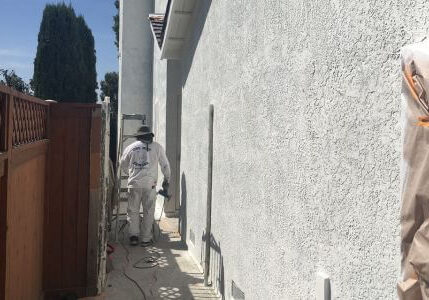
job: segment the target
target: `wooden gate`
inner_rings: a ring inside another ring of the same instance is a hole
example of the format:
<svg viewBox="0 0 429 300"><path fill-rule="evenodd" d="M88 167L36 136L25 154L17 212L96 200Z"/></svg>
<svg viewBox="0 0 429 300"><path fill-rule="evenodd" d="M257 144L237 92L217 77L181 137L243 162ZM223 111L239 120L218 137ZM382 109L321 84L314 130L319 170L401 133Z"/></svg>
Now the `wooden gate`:
<svg viewBox="0 0 429 300"><path fill-rule="evenodd" d="M55 299L70 292L80 297L97 294L98 258L98 224L100 220L101 182L101 107L96 105L62 104L51 104L50 109L50 120L49 129L50 145L48 155L48 183L45 209L44 270L44 288L46 299Z"/></svg>
<svg viewBox="0 0 429 300"><path fill-rule="evenodd" d="M58 104L45 101L19 93L9 88L0 86L0 299L57 299L65 293L72 292L78 296L94 295L97 291L97 281L100 263L99 231L101 194L101 109L99 105Z"/></svg>

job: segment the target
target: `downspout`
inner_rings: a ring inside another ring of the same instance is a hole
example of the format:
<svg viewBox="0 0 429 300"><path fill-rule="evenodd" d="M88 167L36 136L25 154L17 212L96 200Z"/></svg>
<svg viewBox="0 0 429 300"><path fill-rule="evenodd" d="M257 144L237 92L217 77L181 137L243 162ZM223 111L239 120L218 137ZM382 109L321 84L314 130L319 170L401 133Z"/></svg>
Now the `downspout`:
<svg viewBox="0 0 429 300"><path fill-rule="evenodd" d="M207 192L207 213L206 220L205 253L204 281L205 286L209 286L209 278L210 260L211 238L211 220L212 198L212 179L213 157L213 131L214 111L214 107L211 103L209 113L209 137L208 160L208 169Z"/></svg>

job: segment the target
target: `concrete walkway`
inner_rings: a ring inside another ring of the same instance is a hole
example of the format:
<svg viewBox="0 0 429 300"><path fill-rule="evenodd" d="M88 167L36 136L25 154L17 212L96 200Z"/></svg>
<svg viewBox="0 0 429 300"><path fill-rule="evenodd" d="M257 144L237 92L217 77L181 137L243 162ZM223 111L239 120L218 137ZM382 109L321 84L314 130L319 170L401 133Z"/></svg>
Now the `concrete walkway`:
<svg viewBox="0 0 429 300"><path fill-rule="evenodd" d="M177 219L163 219L160 224L161 232L160 240L152 247L144 248L139 246L131 247L127 244L128 238L126 234L119 236L124 239L124 243L114 244L115 251L112 257L114 270L108 274L107 288L103 299L109 300L180 299L186 300L197 299L221 299L213 293L211 289L204 286L203 281L203 275L186 250L177 231Z"/></svg>

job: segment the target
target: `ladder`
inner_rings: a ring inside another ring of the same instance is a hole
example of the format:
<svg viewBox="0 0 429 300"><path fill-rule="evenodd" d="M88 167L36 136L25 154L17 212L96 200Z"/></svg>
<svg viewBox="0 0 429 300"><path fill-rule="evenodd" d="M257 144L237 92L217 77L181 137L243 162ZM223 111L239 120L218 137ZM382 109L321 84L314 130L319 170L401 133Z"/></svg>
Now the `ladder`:
<svg viewBox="0 0 429 300"><path fill-rule="evenodd" d="M127 181L128 177L127 175L123 174L122 169L120 164L120 160L123 152L124 143L129 139L133 139L136 137L134 135L124 134L124 126L127 121L140 121L142 126L146 124L146 115L136 114L122 114L120 117L120 121L121 123L118 142L118 146L116 166L116 177L115 184L114 201L115 205L112 207L116 207L115 216L116 223L115 226L115 233L114 237L116 242L118 242L119 226L119 216L126 216L126 212L120 214L120 203L128 201L127 196L123 197L122 194L128 192L127 186L122 183Z"/></svg>

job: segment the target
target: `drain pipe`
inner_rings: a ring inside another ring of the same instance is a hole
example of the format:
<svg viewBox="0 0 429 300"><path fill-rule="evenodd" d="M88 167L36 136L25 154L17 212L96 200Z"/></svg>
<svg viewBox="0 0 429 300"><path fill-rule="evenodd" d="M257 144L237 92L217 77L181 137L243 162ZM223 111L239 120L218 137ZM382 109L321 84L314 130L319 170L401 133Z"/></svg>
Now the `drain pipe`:
<svg viewBox="0 0 429 300"><path fill-rule="evenodd" d="M213 156L213 133L214 111L214 106L210 104L209 117L209 137L208 160L208 169L207 192L207 206L206 225L205 248L205 255L204 278L204 282L205 286L209 286L209 275L210 263L211 229L211 220L212 198L212 178Z"/></svg>

